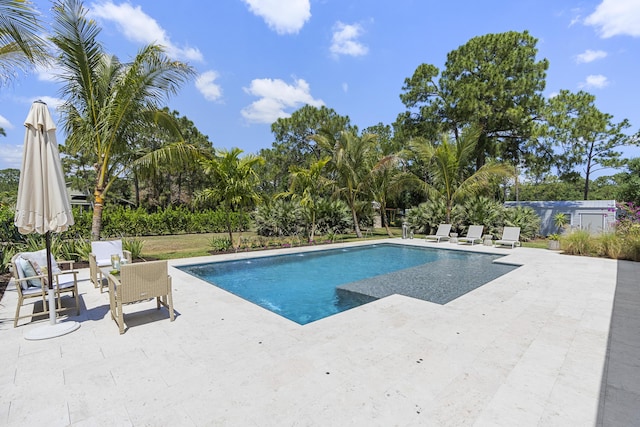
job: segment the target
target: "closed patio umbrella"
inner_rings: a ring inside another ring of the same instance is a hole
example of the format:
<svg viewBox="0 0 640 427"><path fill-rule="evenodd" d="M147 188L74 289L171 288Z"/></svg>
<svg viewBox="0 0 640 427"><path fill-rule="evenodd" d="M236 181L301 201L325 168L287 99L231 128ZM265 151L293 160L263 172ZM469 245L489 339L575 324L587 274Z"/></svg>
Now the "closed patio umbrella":
<svg viewBox="0 0 640 427"><path fill-rule="evenodd" d="M58 233L67 230L74 222L55 134L56 126L45 103L37 100L32 105L25 122L25 134L23 154L14 222L20 233L27 234L34 232L45 235L47 259L47 270L49 289L48 296L50 323L25 334L26 339L42 339L56 337L76 330L80 325L76 322L56 322L51 259L51 245L50 232Z"/></svg>

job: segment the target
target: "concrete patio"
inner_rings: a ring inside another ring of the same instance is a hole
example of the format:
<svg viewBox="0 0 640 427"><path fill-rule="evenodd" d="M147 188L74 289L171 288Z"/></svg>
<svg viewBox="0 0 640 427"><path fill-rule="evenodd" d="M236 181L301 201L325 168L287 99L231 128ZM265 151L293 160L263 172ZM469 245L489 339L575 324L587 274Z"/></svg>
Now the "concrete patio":
<svg viewBox="0 0 640 427"><path fill-rule="evenodd" d="M176 321L170 323L166 309L156 310L154 302L128 306L124 316L129 329L121 336L108 311L108 293L101 293L88 282L88 270L81 271L81 315L68 317L81 323L80 329L62 337L40 341L25 341L24 333L47 322L23 320L18 328L12 328L17 296L11 284L0 304L0 425L15 426L330 426L640 426L640 263L567 256L547 250L523 248L507 249L395 239L384 242L505 254L503 261L523 266L443 306L395 294L303 327L171 267ZM262 252L170 261L171 266L268 254ZM281 249L278 254L302 249ZM327 249L330 245L302 250Z"/></svg>

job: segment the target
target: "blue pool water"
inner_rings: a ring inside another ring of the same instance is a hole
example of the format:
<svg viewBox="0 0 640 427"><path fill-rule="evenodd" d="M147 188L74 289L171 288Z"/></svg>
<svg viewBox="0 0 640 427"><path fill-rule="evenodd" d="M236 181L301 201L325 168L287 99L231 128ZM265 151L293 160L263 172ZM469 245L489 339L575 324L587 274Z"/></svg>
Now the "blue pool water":
<svg viewBox="0 0 640 427"><path fill-rule="evenodd" d="M389 244L375 245L310 252L195 265L180 267L185 271L230 292L300 324L305 324L363 304L392 293L399 293L431 301L429 295L443 287L456 289L455 296L443 298L436 293L434 302L443 303L460 295L459 281L477 281L478 276L487 276L469 289L467 283L463 284L463 294L516 267L491 263L498 256ZM433 280L429 279L429 270L439 270L443 279ZM445 284L429 291L429 287L441 282ZM465 271L471 272L465 276L458 276Z"/></svg>

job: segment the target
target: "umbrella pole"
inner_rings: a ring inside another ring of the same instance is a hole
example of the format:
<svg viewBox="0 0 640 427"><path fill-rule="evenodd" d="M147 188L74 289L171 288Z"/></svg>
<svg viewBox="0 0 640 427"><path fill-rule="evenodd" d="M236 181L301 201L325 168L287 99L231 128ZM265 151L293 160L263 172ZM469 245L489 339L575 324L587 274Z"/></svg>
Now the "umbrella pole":
<svg viewBox="0 0 640 427"><path fill-rule="evenodd" d="M51 258L51 240L50 231L47 231L45 235L47 263L48 295L49 314L50 324L55 326L56 322L56 314L55 295L53 283L52 265Z"/></svg>

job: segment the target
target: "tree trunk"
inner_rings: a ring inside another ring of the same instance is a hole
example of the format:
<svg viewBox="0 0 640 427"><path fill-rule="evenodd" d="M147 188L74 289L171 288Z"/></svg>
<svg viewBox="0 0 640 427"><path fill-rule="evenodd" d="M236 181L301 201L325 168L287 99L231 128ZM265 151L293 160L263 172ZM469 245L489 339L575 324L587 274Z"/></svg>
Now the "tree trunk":
<svg viewBox="0 0 640 427"><path fill-rule="evenodd" d="M356 235L358 238L362 238L363 237L358 222L357 214L354 206L351 207L351 208L353 220L354 222L354 227L356 234Z"/></svg>
<svg viewBox="0 0 640 427"><path fill-rule="evenodd" d="M381 218L382 220L385 228L389 237L393 237L393 235L390 230L389 225L389 223L386 212L386 204L382 203L381 204L380 208Z"/></svg>
<svg viewBox="0 0 640 427"><path fill-rule="evenodd" d="M231 246L234 247L232 231L232 226L229 212L227 210L226 217L226 223L230 241Z"/></svg>
<svg viewBox="0 0 640 427"><path fill-rule="evenodd" d="M585 176L585 185L584 189L583 200L588 200L589 187L590 175L590 166L588 163Z"/></svg>
<svg viewBox="0 0 640 427"><path fill-rule="evenodd" d="M140 207L140 191L138 174L134 172L134 185L135 197L136 207Z"/></svg>
<svg viewBox="0 0 640 427"><path fill-rule="evenodd" d="M584 199L584 200L588 200L589 187L590 175L591 168L592 166L594 145L595 144L591 143L589 149L589 151L587 157L585 176Z"/></svg>
<svg viewBox="0 0 640 427"><path fill-rule="evenodd" d="M103 205L104 201L102 195L102 191L96 188L94 195L95 198L94 205L92 221L91 240L94 241L100 240L100 236L102 224L102 219Z"/></svg>
<svg viewBox="0 0 640 427"><path fill-rule="evenodd" d="M311 213L312 219L311 230L310 232L309 243L311 243L314 241L315 227L315 210Z"/></svg>

